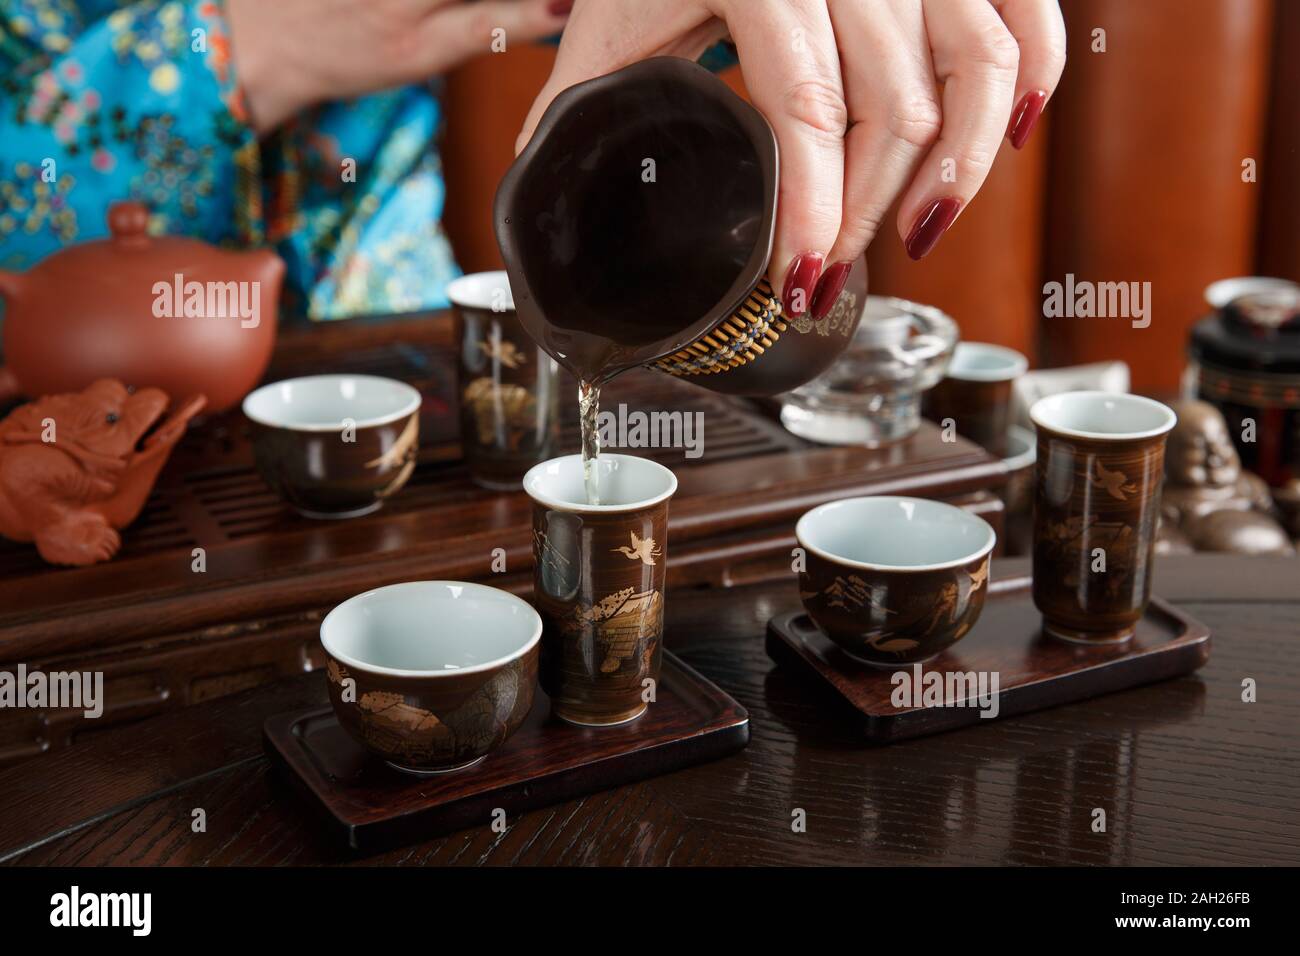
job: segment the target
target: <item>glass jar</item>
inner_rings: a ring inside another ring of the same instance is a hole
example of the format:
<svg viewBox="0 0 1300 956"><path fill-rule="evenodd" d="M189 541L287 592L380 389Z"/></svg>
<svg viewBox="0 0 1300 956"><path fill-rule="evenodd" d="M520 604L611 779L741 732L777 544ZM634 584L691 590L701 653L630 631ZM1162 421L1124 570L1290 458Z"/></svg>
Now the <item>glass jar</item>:
<svg viewBox="0 0 1300 956"><path fill-rule="evenodd" d="M957 324L939 309L896 298L868 295L863 316L847 348L825 372L812 381L781 396L781 421L790 432L814 442L875 447L903 440L919 429L921 396L942 378L958 338Z"/></svg>

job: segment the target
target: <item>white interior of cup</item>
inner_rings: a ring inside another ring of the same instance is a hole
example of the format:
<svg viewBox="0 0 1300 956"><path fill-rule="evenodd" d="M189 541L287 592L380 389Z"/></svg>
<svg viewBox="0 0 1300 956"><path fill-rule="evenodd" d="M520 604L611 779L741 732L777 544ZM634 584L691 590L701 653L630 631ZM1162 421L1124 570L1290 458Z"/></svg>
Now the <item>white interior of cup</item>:
<svg viewBox="0 0 1300 956"><path fill-rule="evenodd" d="M822 505L804 514L796 525L796 537L803 548L825 559L865 569L923 571L960 566L992 551L997 538L993 528L980 517L951 505L925 499L890 496L873 496L841 500Z"/></svg>
<svg viewBox="0 0 1300 956"><path fill-rule="evenodd" d="M512 311L515 307L507 273L502 270L464 275L450 282L446 288L448 299L454 304L462 307L501 312Z"/></svg>
<svg viewBox="0 0 1300 956"><path fill-rule="evenodd" d="M946 371L947 377L971 381L1003 381L1016 378L1024 374L1028 368L1027 359L1020 353L1009 348L988 343L970 342L958 342Z"/></svg>
<svg viewBox="0 0 1300 956"><path fill-rule="evenodd" d="M542 624L538 613L526 602L513 594L483 585L450 581L428 581L397 584L365 592L341 603L328 614L321 625L321 643L333 657L357 669L398 676L426 676L479 671L499 666L524 654L540 639Z"/></svg>
<svg viewBox="0 0 1300 956"><path fill-rule="evenodd" d="M601 505L588 505L581 455L565 456L540 463L526 473L523 480L524 489L534 500L550 508L563 511L599 513L638 510L652 506L670 497L677 489L677 480L672 471L653 461L626 455L602 454L597 460Z"/></svg>
<svg viewBox="0 0 1300 956"><path fill-rule="evenodd" d="M1006 446L1007 454L1003 459L1004 464L1009 472L1014 472L1035 462L1037 449L1035 436L1033 432L1026 428L1016 425L1009 426Z"/></svg>
<svg viewBox="0 0 1300 956"><path fill-rule="evenodd" d="M402 382L378 376L332 374L289 379L264 386L245 396L242 409L249 418L266 426L298 430L338 430L346 419L352 421L358 428L383 424L406 417L420 408L421 396L417 390Z"/></svg>
<svg viewBox="0 0 1300 956"><path fill-rule="evenodd" d="M1176 422L1176 415L1168 406L1143 396L1094 391L1063 392L1040 399L1031 407L1030 416L1035 425L1069 436L1097 440L1132 440L1154 437L1171 430Z"/></svg>

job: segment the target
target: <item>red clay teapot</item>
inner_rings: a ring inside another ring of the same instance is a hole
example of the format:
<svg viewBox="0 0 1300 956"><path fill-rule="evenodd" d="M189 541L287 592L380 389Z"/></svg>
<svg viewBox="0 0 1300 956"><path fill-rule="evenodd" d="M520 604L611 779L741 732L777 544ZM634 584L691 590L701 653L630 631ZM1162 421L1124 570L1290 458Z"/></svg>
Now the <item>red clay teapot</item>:
<svg viewBox="0 0 1300 956"><path fill-rule="evenodd" d="M147 236L148 211L141 203L125 202L112 205L107 216L111 237L82 243L51 255L23 274L0 270L0 295L7 304L3 323L4 367L0 368L0 402L22 394L30 397L79 391L100 378L115 378L131 386L159 388L171 395L206 394L210 411L220 411L236 405L261 377L269 361L276 334L277 304L286 265L270 250L227 251L192 238Z"/></svg>

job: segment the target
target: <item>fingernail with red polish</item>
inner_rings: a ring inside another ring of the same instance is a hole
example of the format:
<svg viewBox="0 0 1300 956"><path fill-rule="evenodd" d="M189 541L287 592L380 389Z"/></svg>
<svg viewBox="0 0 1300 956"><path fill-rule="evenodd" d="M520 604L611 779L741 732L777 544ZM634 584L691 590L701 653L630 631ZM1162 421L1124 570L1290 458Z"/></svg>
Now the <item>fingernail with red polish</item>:
<svg viewBox="0 0 1300 956"><path fill-rule="evenodd" d="M961 208L961 201L953 196L935 200L926 207L916 220L905 242L907 254L914 260L919 260L931 252L947 229L951 226Z"/></svg>
<svg viewBox="0 0 1300 956"><path fill-rule="evenodd" d="M853 265L852 261L842 261L832 265L823 273L813 296L811 311L815 319L822 319L830 312L842 291Z"/></svg>
<svg viewBox="0 0 1300 956"><path fill-rule="evenodd" d="M554 17L560 17L568 15L572 10L574 4L574 0L552 0L547 9L549 14Z"/></svg>
<svg viewBox="0 0 1300 956"><path fill-rule="evenodd" d="M789 265L781 297L783 308L786 314L796 318L806 312L813 297L814 286L822 269L824 257L821 253L805 252L795 257Z"/></svg>
<svg viewBox="0 0 1300 956"><path fill-rule="evenodd" d="M1037 89L1026 94L1013 111L1008 129L1007 135L1014 148L1021 149L1039 120L1047 100L1047 92Z"/></svg>

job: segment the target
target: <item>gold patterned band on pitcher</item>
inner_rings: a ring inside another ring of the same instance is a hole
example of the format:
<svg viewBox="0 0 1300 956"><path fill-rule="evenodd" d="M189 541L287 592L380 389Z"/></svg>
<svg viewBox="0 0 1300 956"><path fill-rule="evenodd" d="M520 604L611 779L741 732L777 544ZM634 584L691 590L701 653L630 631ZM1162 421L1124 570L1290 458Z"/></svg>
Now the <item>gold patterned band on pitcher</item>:
<svg viewBox="0 0 1300 956"><path fill-rule="evenodd" d="M655 367L676 376L690 376L722 372L754 361L777 342L779 335L789 327L781 316L782 306L766 276L730 316L688 346L656 362Z"/></svg>

